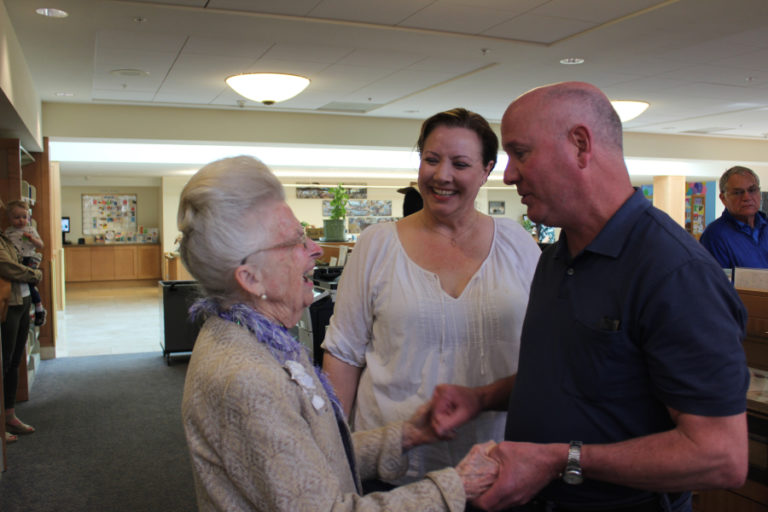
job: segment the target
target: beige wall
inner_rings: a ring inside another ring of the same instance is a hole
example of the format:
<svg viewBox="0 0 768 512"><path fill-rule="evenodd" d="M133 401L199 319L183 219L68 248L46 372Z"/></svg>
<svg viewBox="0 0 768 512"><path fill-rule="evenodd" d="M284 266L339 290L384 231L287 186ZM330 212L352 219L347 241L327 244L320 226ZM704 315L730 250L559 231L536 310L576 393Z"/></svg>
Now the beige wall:
<svg viewBox="0 0 768 512"><path fill-rule="evenodd" d="M104 186L62 186L61 201L61 215L70 217L71 231L66 238L73 244L77 244L78 239L82 237L82 207L81 198L82 194L137 194L137 225L147 228L161 227L160 207L160 187Z"/></svg>
<svg viewBox="0 0 768 512"><path fill-rule="evenodd" d="M172 251L174 241L179 233L176 227L176 217L180 194L190 176L173 176L162 178L162 231L167 235L163 237L163 251L168 252ZM285 189L286 201L293 211L299 221L306 222L317 227L322 227L323 223L322 210L322 199L300 199L296 198L295 186L287 185ZM525 208L520 202L519 196L514 189L498 190L491 190L481 189L475 206L484 213L488 212L487 200L502 200L506 202L506 211L504 216L519 221ZM394 217L402 217L402 211L403 195L396 190L408 184L403 183L385 188L372 187L368 189L368 200L392 200L392 212ZM284 185L288 182L283 179Z"/></svg>
<svg viewBox="0 0 768 512"><path fill-rule="evenodd" d="M33 86L30 73L4 5L0 1L0 136L10 138L18 138L23 146L30 152L37 152L42 151L42 141L41 102Z"/></svg>

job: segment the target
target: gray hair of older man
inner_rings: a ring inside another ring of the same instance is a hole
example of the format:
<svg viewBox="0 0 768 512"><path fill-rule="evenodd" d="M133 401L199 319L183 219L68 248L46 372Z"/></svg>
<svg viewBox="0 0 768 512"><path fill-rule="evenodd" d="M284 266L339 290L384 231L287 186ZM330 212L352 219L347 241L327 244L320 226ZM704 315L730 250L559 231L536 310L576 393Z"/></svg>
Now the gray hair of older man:
<svg viewBox="0 0 768 512"><path fill-rule="evenodd" d="M282 185L267 166L257 159L245 155L215 161L201 168L188 182L181 193L177 221L182 237L179 249L182 261L187 269L196 279L206 295L222 303L238 299L240 289L234 277L234 272L244 257L264 247L268 241L268 228L263 225L254 227L254 216L262 209L271 208L275 202L286 200Z"/></svg>
<svg viewBox="0 0 768 512"><path fill-rule="evenodd" d="M752 176L754 179L757 186L759 187L760 185L759 177L757 175L754 171L746 167L740 166L734 166L725 171L720 178L719 183L719 189L721 194L726 192L727 183L731 176L735 175L735 174Z"/></svg>

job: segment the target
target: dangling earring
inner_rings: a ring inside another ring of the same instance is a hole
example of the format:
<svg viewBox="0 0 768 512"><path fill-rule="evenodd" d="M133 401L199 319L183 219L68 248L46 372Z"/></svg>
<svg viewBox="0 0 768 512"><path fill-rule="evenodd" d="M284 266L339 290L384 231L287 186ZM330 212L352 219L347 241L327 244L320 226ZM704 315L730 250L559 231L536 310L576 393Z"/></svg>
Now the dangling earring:
<svg viewBox="0 0 768 512"><path fill-rule="evenodd" d="M260 296L260 299L263 300L267 300L268 297L267 297L266 293L262 293Z"/></svg>

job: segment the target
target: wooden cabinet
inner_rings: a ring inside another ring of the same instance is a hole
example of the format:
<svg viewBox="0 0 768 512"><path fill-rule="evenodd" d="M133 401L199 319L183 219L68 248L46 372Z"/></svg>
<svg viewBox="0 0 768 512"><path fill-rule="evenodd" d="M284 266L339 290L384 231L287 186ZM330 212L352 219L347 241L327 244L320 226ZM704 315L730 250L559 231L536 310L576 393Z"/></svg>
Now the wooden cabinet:
<svg viewBox="0 0 768 512"><path fill-rule="evenodd" d="M104 281L147 279L161 279L160 246L155 244L149 245L134 244L118 245L98 246L75 246L65 248L66 282Z"/></svg>
<svg viewBox="0 0 768 512"><path fill-rule="evenodd" d="M112 246L113 252L112 258L114 266L113 269L113 278L116 280L128 280L138 278L142 278L137 271L136 256L137 252L141 250L141 247L135 246Z"/></svg>
<svg viewBox="0 0 768 512"><path fill-rule="evenodd" d="M768 292L753 290L740 289L738 292L748 312L747 331L747 335L743 345L746 353L748 364L750 367L768 370Z"/></svg>
<svg viewBox="0 0 768 512"><path fill-rule="evenodd" d="M146 279L161 278L161 264L160 245L149 245L147 246L136 246L137 250L136 254L137 270L137 275L138 279Z"/></svg>
<svg viewBox="0 0 768 512"><path fill-rule="evenodd" d="M744 345L748 365L751 369L752 378L747 397L747 420L749 436L749 465L748 480L742 488L731 490L711 490L698 492L694 495L693 510L697 512L768 512L768 292L748 289L737 289L748 313L747 334Z"/></svg>
<svg viewBox="0 0 768 512"><path fill-rule="evenodd" d="M92 249L91 252L91 271L90 280L101 281L114 280L114 247L104 247L96 250Z"/></svg>
<svg viewBox="0 0 768 512"><path fill-rule="evenodd" d="M65 254L66 281L71 281L75 282L82 281L91 281L91 252L89 247L66 247Z"/></svg>

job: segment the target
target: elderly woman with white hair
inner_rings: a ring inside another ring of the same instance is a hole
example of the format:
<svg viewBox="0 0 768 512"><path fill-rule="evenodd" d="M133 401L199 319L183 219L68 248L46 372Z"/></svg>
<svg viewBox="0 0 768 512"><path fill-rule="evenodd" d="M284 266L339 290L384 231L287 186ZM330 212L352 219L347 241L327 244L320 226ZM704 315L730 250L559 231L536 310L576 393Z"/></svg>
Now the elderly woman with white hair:
<svg viewBox="0 0 768 512"><path fill-rule="evenodd" d="M194 305L191 312L206 317L196 342L187 374L182 407L183 422L192 459L199 510L233 511L374 511L378 510L463 511L466 503L486 490L498 474L498 463L486 456L493 443L478 445L457 467L430 472L424 480L384 493L360 495L360 478L396 477L407 469L407 451L417 445L438 440L430 424L426 403L412 418L371 431L350 434L334 391L322 371L313 365L303 347L288 332L313 299L312 270L322 250L308 238L287 204L281 184L263 163L247 156L216 161L202 168L182 190L177 223L183 236L180 246L182 261L198 282L205 296Z"/></svg>

